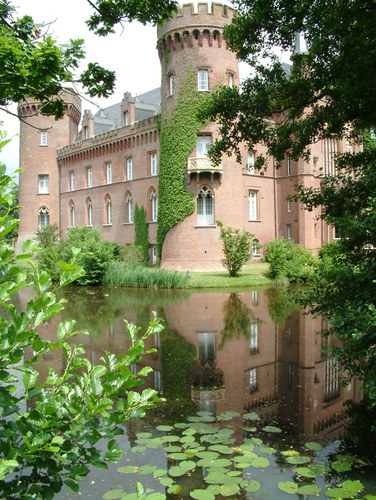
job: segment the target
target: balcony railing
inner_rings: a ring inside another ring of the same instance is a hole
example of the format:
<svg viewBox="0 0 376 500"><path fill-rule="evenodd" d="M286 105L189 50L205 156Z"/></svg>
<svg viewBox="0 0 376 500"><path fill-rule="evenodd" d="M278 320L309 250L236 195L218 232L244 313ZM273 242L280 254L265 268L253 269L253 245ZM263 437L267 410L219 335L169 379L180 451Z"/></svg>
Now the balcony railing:
<svg viewBox="0 0 376 500"><path fill-rule="evenodd" d="M197 179L198 181L200 173L206 172L210 172L213 181L214 173L218 172L220 176L220 181L221 181L223 169L222 167L222 163L215 165L212 163L210 159L205 157L201 158L196 157L194 158L188 158L187 170L188 174L196 173Z"/></svg>

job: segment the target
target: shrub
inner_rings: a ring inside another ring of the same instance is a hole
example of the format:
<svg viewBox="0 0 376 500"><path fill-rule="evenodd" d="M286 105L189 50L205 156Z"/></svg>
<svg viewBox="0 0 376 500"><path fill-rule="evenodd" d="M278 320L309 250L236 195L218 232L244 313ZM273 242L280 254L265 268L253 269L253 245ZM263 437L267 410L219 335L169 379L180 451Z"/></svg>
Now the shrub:
<svg viewBox="0 0 376 500"><path fill-rule="evenodd" d="M54 281L58 281L61 273L61 269L57 263L60 259L59 250L59 245L61 234L56 224L40 227L35 238L39 246L38 258L41 269L49 273L49 274Z"/></svg>
<svg viewBox="0 0 376 500"><path fill-rule="evenodd" d="M271 242L266 246L265 256L265 260L269 265L269 276L273 279L280 279L285 277L291 282L305 281L313 279L318 267L318 258L313 255L310 251L302 246L291 241L282 238Z"/></svg>
<svg viewBox="0 0 376 500"><path fill-rule="evenodd" d="M141 265L145 263L145 258L143 248L134 244L129 244L131 245L127 245L120 247L119 254L116 260L117 260L126 264L132 264Z"/></svg>
<svg viewBox="0 0 376 500"><path fill-rule="evenodd" d="M239 229L225 228L220 221L216 221L220 228L220 236L223 242L223 247L224 259L221 260L222 264L229 272L230 276L237 277L241 269L251 258L251 243L254 235L246 231L240 231Z"/></svg>
<svg viewBox="0 0 376 500"><path fill-rule="evenodd" d="M185 273L181 273L174 271L169 271L162 269L151 269L140 266L136 266L127 265L121 262L112 262L105 273L103 280L104 285L120 286L124 286L132 288L181 288L188 287L190 278L189 279Z"/></svg>

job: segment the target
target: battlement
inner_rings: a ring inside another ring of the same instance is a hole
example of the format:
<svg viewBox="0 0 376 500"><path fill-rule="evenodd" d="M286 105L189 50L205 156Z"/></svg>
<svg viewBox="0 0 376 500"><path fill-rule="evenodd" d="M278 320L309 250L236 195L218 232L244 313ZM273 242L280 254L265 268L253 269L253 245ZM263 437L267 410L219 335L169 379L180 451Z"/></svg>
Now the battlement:
<svg viewBox="0 0 376 500"><path fill-rule="evenodd" d="M194 28L199 30L204 28L223 29L225 25L229 24L236 13L234 9L228 6L215 2L210 3L197 3L197 10L194 3L183 4L178 10L178 11L173 18L165 22L163 26L158 28L158 40L165 38L169 35L178 30L182 32L189 32Z"/></svg>

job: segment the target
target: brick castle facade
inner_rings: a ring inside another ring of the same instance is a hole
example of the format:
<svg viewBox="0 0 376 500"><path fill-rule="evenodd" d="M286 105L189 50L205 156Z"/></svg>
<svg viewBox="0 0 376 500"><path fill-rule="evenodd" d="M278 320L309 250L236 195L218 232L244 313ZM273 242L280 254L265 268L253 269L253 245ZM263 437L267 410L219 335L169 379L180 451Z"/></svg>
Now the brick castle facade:
<svg viewBox="0 0 376 500"><path fill-rule="evenodd" d="M232 8L216 3L210 5L199 3L197 12L191 4L185 4L174 17L158 30L158 48L162 66L162 87L135 97L126 92L122 101L93 114L84 110L81 128L81 99L68 88L63 95L67 111L63 119L56 121L38 114L38 102L20 102L18 110L22 117L20 147L20 181L19 202L21 206L18 248L26 238L33 238L41 225L57 224L64 234L70 227L84 225L98 228L106 239L125 245L134 243L134 210L136 205L145 207L149 224L150 262L157 263L156 241L158 218L158 177L160 156L159 127L160 120L170 116L177 102L181 86L190 71L197 74L197 91L208 93L217 84L238 86L239 82L238 59L228 48L223 37L223 29L234 14ZM224 156L221 165L213 167L205 155L210 145L218 136L216 124L212 123L197 131L197 145L187 159L183 182L195 201L195 212L187 216L167 233L160 259L161 267L182 270L221 270L222 246L216 219L225 225L254 233L256 243L264 244L276 238L291 239L313 250L336 237L335 229L328 227L318 218L319 212L307 212L298 203L288 200L296 183L314 187L320 187L319 174L333 172L333 153L353 148L343 141L328 139L312 145L310 162L293 162L287 157L282 167L277 170L271 157L263 175L253 169L254 158L265 151L261 146L252 151L242 150L242 164L238 164L234 157ZM254 259L261 258L256 244L253 248Z"/></svg>

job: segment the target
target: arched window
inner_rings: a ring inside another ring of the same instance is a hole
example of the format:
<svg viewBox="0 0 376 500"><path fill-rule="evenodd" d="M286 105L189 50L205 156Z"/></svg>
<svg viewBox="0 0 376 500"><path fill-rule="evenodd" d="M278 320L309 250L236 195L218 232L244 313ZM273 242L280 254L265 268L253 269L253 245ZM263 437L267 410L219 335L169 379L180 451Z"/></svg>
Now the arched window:
<svg viewBox="0 0 376 500"><path fill-rule="evenodd" d="M74 227L75 225L75 206L73 201L71 199L69 203L70 222L70 227Z"/></svg>
<svg viewBox="0 0 376 500"><path fill-rule="evenodd" d="M40 208L38 212L38 218L39 228L43 227L41 226L46 226L50 224L49 210L44 206Z"/></svg>
<svg viewBox="0 0 376 500"><path fill-rule="evenodd" d="M154 189L151 192L150 198L151 202L151 219L154 223L155 222L157 221L158 213L158 198L156 193Z"/></svg>
<svg viewBox="0 0 376 500"><path fill-rule="evenodd" d="M88 226L92 226L92 202L91 198L87 198L86 203L86 221Z"/></svg>
<svg viewBox="0 0 376 500"><path fill-rule="evenodd" d="M106 218L106 222L105 223L110 225L111 223L112 225L112 203L110 195L107 195L105 199Z"/></svg>
<svg viewBox="0 0 376 500"><path fill-rule="evenodd" d="M133 223L133 199L131 193L129 192L126 197L126 205L125 218L126 222L131 223Z"/></svg>
<svg viewBox="0 0 376 500"><path fill-rule="evenodd" d="M260 244L258 240L256 239L254 239L251 244L251 255L254 256L260 256Z"/></svg>
<svg viewBox="0 0 376 500"><path fill-rule="evenodd" d="M212 190L208 186L204 185L200 189L197 196L197 225L202 226L214 225L214 198Z"/></svg>

